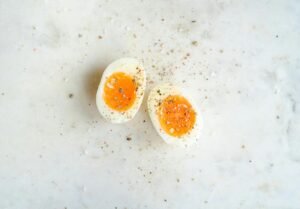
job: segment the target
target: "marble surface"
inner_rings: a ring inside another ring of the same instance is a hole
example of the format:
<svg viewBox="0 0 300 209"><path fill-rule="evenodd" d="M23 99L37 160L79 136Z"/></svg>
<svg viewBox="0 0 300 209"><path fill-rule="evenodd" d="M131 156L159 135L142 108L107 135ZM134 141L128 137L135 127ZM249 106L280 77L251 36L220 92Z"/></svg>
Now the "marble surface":
<svg viewBox="0 0 300 209"><path fill-rule="evenodd" d="M0 209L143 209L180 209L184 208L193 209L300 209L300 52L300 0L273 0L236 1L172 0L163 1L130 0L126 1L108 0L104 1L38 0L1 0L0 5L0 172ZM121 57L134 57L143 61L148 75L147 92L156 84L170 81L189 91L201 109L204 127L197 145L186 147L169 146L163 142L153 128L146 110L145 101L135 119L123 125L113 125L105 122L97 111L95 104L95 94L102 71L110 62ZM133 140L127 141L129 135Z"/></svg>

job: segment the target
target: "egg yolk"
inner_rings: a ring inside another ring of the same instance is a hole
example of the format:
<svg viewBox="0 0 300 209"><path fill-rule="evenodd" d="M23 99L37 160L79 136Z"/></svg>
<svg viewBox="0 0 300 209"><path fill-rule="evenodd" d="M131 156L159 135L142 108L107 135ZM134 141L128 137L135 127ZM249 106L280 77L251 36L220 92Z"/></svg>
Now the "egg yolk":
<svg viewBox="0 0 300 209"><path fill-rule="evenodd" d="M195 122L196 118L196 114L192 106L187 99L186 100L183 96L175 95L171 95L167 97L160 103L158 111L159 121L162 128L166 133L170 135L175 137L179 137L185 134L186 134L193 129Z"/></svg>
<svg viewBox="0 0 300 209"><path fill-rule="evenodd" d="M103 97L105 102L108 106L114 110L121 112L128 110L133 104L135 100L136 96L136 87L137 89L136 83L133 77L129 75L122 72L116 72L111 75L107 79L104 86L104 92Z"/></svg>

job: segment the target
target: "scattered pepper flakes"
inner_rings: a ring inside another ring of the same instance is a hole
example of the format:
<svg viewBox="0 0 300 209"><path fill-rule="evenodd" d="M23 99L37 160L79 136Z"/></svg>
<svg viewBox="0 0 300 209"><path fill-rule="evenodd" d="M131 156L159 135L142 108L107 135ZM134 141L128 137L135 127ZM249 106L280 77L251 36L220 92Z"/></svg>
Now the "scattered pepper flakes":
<svg viewBox="0 0 300 209"><path fill-rule="evenodd" d="M103 38L100 34L98 37L98 39L102 39Z"/></svg>
<svg viewBox="0 0 300 209"><path fill-rule="evenodd" d="M82 36L82 34L78 34L78 38L81 38Z"/></svg>
<svg viewBox="0 0 300 209"><path fill-rule="evenodd" d="M132 138L130 137L126 137L127 142L128 141L132 140Z"/></svg>
<svg viewBox="0 0 300 209"><path fill-rule="evenodd" d="M67 96L69 96L69 98L73 98L74 97L73 93L71 93Z"/></svg>

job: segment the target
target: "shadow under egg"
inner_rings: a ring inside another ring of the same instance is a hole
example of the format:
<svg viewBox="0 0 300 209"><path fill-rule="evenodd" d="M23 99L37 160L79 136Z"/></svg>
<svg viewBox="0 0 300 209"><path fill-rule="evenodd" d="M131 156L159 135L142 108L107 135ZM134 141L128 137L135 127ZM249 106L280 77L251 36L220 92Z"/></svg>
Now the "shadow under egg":
<svg viewBox="0 0 300 209"><path fill-rule="evenodd" d="M101 118L101 117L98 111L96 103L96 95L99 84L106 66L94 66L87 70L85 75L84 76L84 92L86 96L86 97L82 99L84 100L83 103L88 105L88 113L91 117L92 118Z"/></svg>

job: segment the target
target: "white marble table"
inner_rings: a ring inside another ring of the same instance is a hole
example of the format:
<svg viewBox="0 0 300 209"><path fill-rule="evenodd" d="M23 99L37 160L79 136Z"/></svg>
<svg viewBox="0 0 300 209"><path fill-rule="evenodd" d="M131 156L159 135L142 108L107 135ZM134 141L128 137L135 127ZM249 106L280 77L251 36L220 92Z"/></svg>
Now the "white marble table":
<svg viewBox="0 0 300 209"><path fill-rule="evenodd" d="M0 209L166 209L300 209L300 203L300 37L300 0L251 1L157 0L99 1L43 0L1 0L0 8ZM194 146L182 148L167 145L157 136L147 114L145 102L134 120L123 125L113 125L104 121L97 111L95 104L95 94L102 69L112 61L121 57L135 57L143 61L148 75L148 90L156 84L170 81L183 88L188 89L201 108L204 126L200 141ZM129 135L133 140L127 141Z"/></svg>

